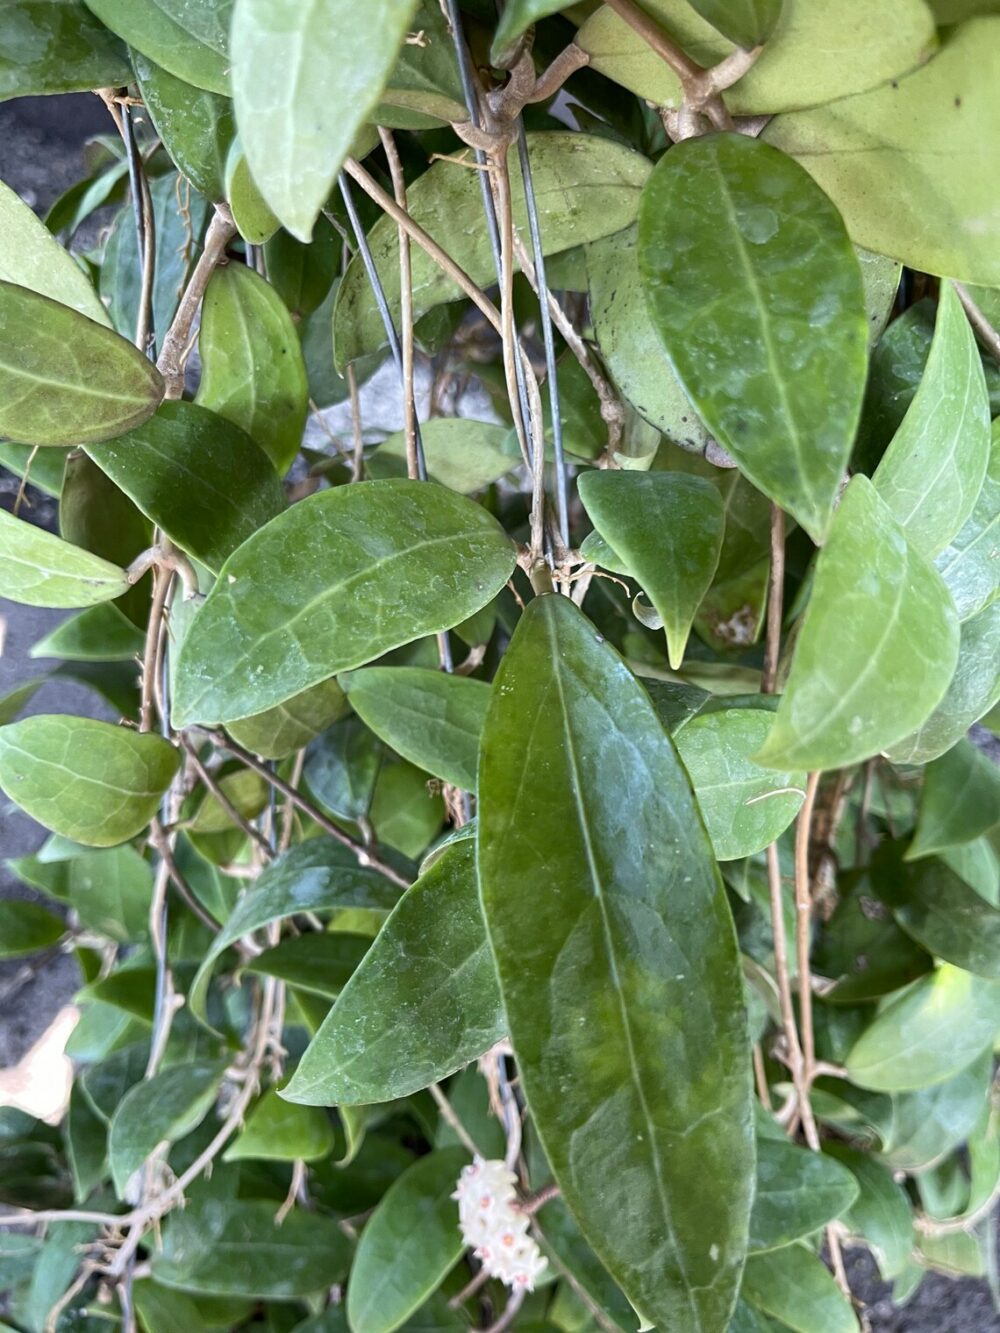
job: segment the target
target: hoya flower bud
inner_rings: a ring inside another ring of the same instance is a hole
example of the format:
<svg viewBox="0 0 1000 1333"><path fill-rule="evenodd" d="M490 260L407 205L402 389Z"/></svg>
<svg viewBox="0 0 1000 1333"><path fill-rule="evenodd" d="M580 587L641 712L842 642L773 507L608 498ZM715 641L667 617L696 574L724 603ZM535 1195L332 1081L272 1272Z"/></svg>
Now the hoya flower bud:
<svg viewBox="0 0 1000 1333"><path fill-rule="evenodd" d="M530 1291L548 1263L534 1239L528 1234L529 1216L517 1207L514 1173L500 1160L485 1160L476 1156L473 1163L463 1168L453 1198L458 1201L460 1230L466 1245L472 1249L488 1274L497 1278L513 1289Z"/></svg>

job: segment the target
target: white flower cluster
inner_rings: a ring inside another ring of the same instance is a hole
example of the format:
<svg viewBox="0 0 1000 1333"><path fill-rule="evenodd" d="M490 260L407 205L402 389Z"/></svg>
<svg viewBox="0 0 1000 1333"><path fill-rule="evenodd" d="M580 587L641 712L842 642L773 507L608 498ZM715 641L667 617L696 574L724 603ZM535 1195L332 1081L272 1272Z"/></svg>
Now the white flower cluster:
<svg viewBox="0 0 1000 1333"><path fill-rule="evenodd" d="M473 1249L486 1272L514 1289L533 1291L535 1281L548 1264L534 1239L528 1235L529 1216L517 1207L514 1173L500 1160L487 1160L477 1157L473 1163L463 1168L453 1198L458 1201L461 1232L466 1245Z"/></svg>

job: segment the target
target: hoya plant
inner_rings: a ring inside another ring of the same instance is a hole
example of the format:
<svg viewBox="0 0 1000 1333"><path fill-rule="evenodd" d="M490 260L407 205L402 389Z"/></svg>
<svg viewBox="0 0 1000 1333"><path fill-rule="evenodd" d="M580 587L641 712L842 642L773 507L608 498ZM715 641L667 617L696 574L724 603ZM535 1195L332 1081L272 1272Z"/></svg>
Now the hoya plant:
<svg viewBox="0 0 1000 1333"><path fill-rule="evenodd" d="M902 1304L930 1271L995 1277L990 1222L1000 1183L993 1049L1000 1033L1000 774L987 749L1000 695L1000 312L1000 15L987 0L231 0L6 0L0 7L1 95L94 91L109 112L81 179L41 218L0 185L0 458L25 484L0 521L0 594L69 613L31 652L97 692L92 717L44 712L39 676L0 702L0 788L51 835L12 869L38 895L0 904L0 956L28 959L72 951L81 971L69 1106L56 1124L0 1110L0 1308L5 1329L176 1332L205 1329L662 1333L848 1333L864 1320L844 1251L864 1244ZM40 491L58 500L58 533L38 522Z"/></svg>

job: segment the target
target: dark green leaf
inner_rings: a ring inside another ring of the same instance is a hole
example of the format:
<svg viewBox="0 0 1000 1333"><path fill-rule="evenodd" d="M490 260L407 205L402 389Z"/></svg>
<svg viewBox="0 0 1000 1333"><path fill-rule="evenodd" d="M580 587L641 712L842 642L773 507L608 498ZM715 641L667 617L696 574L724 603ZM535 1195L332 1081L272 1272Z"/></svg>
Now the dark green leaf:
<svg viewBox="0 0 1000 1333"><path fill-rule="evenodd" d="M378 101L416 8L417 0L369 0L364 23L357 23L357 12L350 0L323 0L305 7L292 0L236 0L232 33L233 89L238 125L251 170L266 200L286 228L301 241L309 241L314 224L357 133Z"/></svg>
<svg viewBox="0 0 1000 1333"><path fill-rule="evenodd" d="M456 1206L450 1198L468 1154L464 1148L438 1150L418 1160L393 1183L365 1226L358 1245L347 1293L347 1316L352 1333L391 1333L422 1305L458 1260L463 1249Z"/></svg>
<svg viewBox="0 0 1000 1333"><path fill-rule="evenodd" d="M670 664L674 671L680 667L694 615L714 576L719 561L724 529L724 507L718 491L710 482L684 473L595 470L582 474L578 482L579 495L595 527L623 561L629 573L641 583L664 624Z"/></svg>
<svg viewBox="0 0 1000 1333"><path fill-rule="evenodd" d="M802 1245L791 1245L773 1252L749 1257L743 1279L742 1296L752 1306L776 1321L780 1328L804 1333L857 1333L858 1325L853 1310L820 1258Z"/></svg>
<svg viewBox="0 0 1000 1333"><path fill-rule="evenodd" d="M995 600L1000 589L1000 571L997 552L1000 529L1000 417L992 426L990 458L983 486L970 517L948 548L939 555L935 563L954 599L960 620L966 620Z"/></svg>
<svg viewBox="0 0 1000 1333"><path fill-rule="evenodd" d="M14 958L37 952L55 943L67 930L63 921L45 908L33 902L17 900L0 901L0 958Z"/></svg>
<svg viewBox="0 0 1000 1333"><path fill-rule="evenodd" d="M308 746L303 773L309 789L325 809L341 818L356 821L368 817L377 781L384 757L384 749L376 736L354 715L339 720Z"/></svg>
<svg viewBox="0 0 1000 1333"><path fill-rule="evenodd" d="M346 1235L332 1218L295 1208L280 1225L275 1222L276 1204L269 1200L209 1198L173 1212L164 1228L163 1248L153 1256L152 1277L165 1285L194 1293L285 1300L323 1291L344 1278L348 1269L350 1249Z"/></svg>
<svg viewBox="0 0 1000 1333"><path fill-rule="evenodd" d="M824 1152L842 1164L854 1175L860 1190L859 1196L848 1209L843 1220L850 1233L861 1238L874 1251L882 1278L888 1281L900 1274L906 1266L913 1246L914 1234L911 1205L904 1189L894 1178L891 1171L879 1162L839 1141L830 1140L824 1144Z"/></svg>
<svg viewBox="0 0 1000 1333"><path fill-rule="evenodd" d="M861 1087L886 1092L918 1090L942 1083L961 1071L992 1044L1000 1027L1000 983L976 976L944 962L932 974L919 980L885 1005L851 1049L846 1060L848 1077Z"/></svg>
<svg viewBox="0 0 1000 1333"><path fill-rule="evenodd" d="M505 60L516 48L518 41L529 28L545 17L570 7L571 0L511 0L502 10L491 47L491 61L495 64L503 64Z"/></svg>
<svg viewBox="0 0 1000 1333"><path fill-rule="evenodd" d="M798 639L790 675L772 731L757 759L762 764L830 769L856 763L879 752L920 727L944 696L957 662L959 632L952 601L933 567L913 548L869 481L859 474L852 479L837 510L829 540L819 555L809 605Z"/></svg>
<svg viewBox="0 0 1000 1333"><path fill-rule="evenodd" d="M926 766L915 835L906 855L906 860L913 860L972 841L1000 821L1000 770L987 754L968 740L962 739L950 750Z"/></svg>
<svg viewBox="0 0 1000 1333"><path fill-rule="evenodd" d="M269 923L300 912L316 912L342 907L353 907L388 913L399 897L399 889L375 871L361 867L350 851L326 838L308 840L278 858L257 879L253 889L242 898L214 940L189 991L189 1004L194 1014L203 1015L206 992L214 962L224 950L241 937Z"/></svg>
<svg viewBox="0 0 1000 1333"><path fill-rule="evenodd" d="M726 37L743 48L750 49L764 43L771 35L782 13L782 0L692 0L692 7L708 22Z"/></svg>
<svg viewBox="0 0 1000 1333"><path fill-rule="evenodd" d="M241 1132L224 1154L223 1161L258 1159L284 1161L314 1161L327 1156L334 1148L335 1136L333 1126L327 1113L320 1108L293 1105L282 1099L277 1089L270 1089L253 1107Z"/></svg>
<svg viewBox="0 0 1000 1333"><path fill-rule="evenodd" d="M848 1170L823 1155L778 1139L757 1138L757 1182L750 1222L750 1251L774 1250L819 1230L847 1210L858 1197L858 1186Z"/></svg>
<svg viewBox="0 0 1000 1333"><path fill-rule="evenodd" d="M69 1106L63 1128L66 1152L73 1178L75 1199L79 1203L87 1199L93 1189L103 1181L107 1174L107 1126L104 1120L95 1112L83 1090L82 1083L78 1080L73 1083Z"/></svg>
<svg viewBox="0 0 1000 1333"><path fill-rule="evenodd" d="M112 1178L119 1197L124 1197L129 1180L146 1162L161 1141L177 1141L199 1125L214 1102L225 1067L217 1061L202 1061L197 1063L176 1065L138 1083L127 1093L112 1117L108 1140L108 1152Z"/></svg>
<svg viewBox="0 0 1000 1333"><path fill-rule="evenodd" d="M420 0L409 24L410 31L420 35L417 41L403 41L374 118L380 125L393 125L393 118L385 116L388 109L402 109L404 113L399 125L406 127L406 111L448 122L465 121L468 115L450 27L438 0Z"/></svg>
<svg viewBox="0 0 1000 1333"><path fill-rule="evenodd" d="M55 629L32 645L30 652L32 658L50 657L65 660L100 661L133 661L143 650L144 636L116 606L100 604L67 618Z"/></svg>
<svg viewBox="0 0 1000 1333"><path fill-rule="evenodd" d="M277 977L299 989L333 999L339 995L371 945L371 939L365 935L312 932L286 938L277 945L254 957L247 969L255 973Z"/></svg>
<svg viewBox="0 0 1000 1333"><path fill-rule="evenodd" d="M401 898L365 958L347 984L306 1053L284 1095L295 1101L322 1105L375 1103L406 1096L443 1078L486 1051L502 1037L506 1029L477 896L474 843L468 839L449 848Z"/></svg>
<svg viewBox="0 0 1000 1333"><path fill-rule="evenodd" d="M178 656L174 706L174 723L232 721L260 712L339 672L360 666L392 648L454 626L487 603L505 584L514 566L514 547L493 518L476 504L433 484L405 481L382 481L340 488L309 497L264 527L225 563L217 584L199 612ZM229 665L220 672L220 657Z"/></svg>
<svg viewBox="0 0 1000 1333"><path fill-rule="evenodd" d="M90 846L113 846L134 836L146 826L179 764L178 750L160 738L80 717L40 715L0 728L0 784L13 801L47 828Z"/></svg>
<svg viewBox="0 0 1000 1333"><path fill-rule="evenodd" d="M269 759L282 759L305 746L344 714L348 707L344 693L337 681L332 678L324 681L260 714L229 724L227 730L234 740L256 754Z"/></svg>
<svg viewBox="0 0 1000 1333"><path fill-rule="evenodd" d="M489 685L475 679L412 667L376 667L346 674L340 681L355 711L370 729L400 755L443 780L469 792L476 789L479 740L489 698Z"/></svg>
<svg viewBox="0 0 1000 1333"><path fill-rule="evenodd" d="M119 440L89 447L88 453L145 514L193 557L216 571L231 553L285 507L284 493L274 467L263 451L237 426L190 402L166 402L148 421Z"/></svg>
<svg viewBox="0 0 1000 1333"><path fill-rule="evenodd" d="M84 444L117 436L150 417L163 396L163 382L156 370L135 347L110 330L76 311L30 289L0 280L0 432L31 445Z"/></svg>
<svg viewBox="0 0 1000 1333"><path fill-rule="evenodd" d="M723 1324L730 1313L746 1246L753 1163L745 1020L735 941L720 880L683 770L642 689L569 600L552 594L530 602L499 670L481 744L479 862L483 905L525 1094L556 1179L588 1242L644 1317L679 1329ZM726 1188L706 1189L708 1169L719 1182Z"/></svg>
<svg viewBox="0 0 1000 1333"><path fill-rule="evenodd" d="M114 599L128 591L129 585L123 570L106 560L9 514L6 510L0 510L0 594L13 601L29 605L62 608L89 606Z"/></svg>
<svg viewBox="0 0 1000 1333"><path fill-rule="evenodd" d="M176 77L205 90L221 94L229 93L228 62L221 53L196 38L170 15L157 0L85 0L88 8L113 32Z"/></svg>
<svg viewBox="0 0 1000 1333"><path fill-rule="evenodd" d="M755 139L733 134L688 139L663 157L644 192L639 225L639 262L650 312L681 383L704 421L757 487L794 516L818 542L824 538L854 437L864 389L867 333L861 270L838 213L798 165Z"/></svg>
<svg viewBox="0 0 1000 1333"><path fill-rule="evenodd" d="M341 240L331 224L325 217L317 220L311 244L303 244L282 229L265 245L265 255L268 279L295 319L303 319L317 311L325 302L340 271L341 259Z"/></svg>
<svg viewBox="0 0 1000 1333"><path fill-rule="evenodd" d="M888 907L873 891L866 875L851 883L841 879L839 901L813 952L813 965L818 974L833 980L835 984L825 997L831 1002L850 1004L879 998L907 984L932 969L932 959L895 925Z"/></svg>
<svg viewBox="0 0 1000 1333"><path fill-rule="evenodd" d="M445 817L445 805L437 785L426 772L405 761L389 758L380 769L374 790L369 814L377 841L400 852L407 858L418 861L426 852L429 845L439 832Z"/></svg>
<svg viewBox="0 0 1000 1333"><path fill-rule="evenodd" d="M209 200L223 200L225 163L236 128L229 99L192 85L162 68L137 50L132 58L139 89L151 121L171 159L197 190Z"/></svg>
<svg viewBox="0 0 1000 1333"><path fill-rule="evenodd" d="M91 320L104 325L110 325L107 313L83 270L24 201L8 186L0 181L0 220L5 242L0 261L0 279L28 288L76 310ZM4 22L11 22L9 7Z"/></svg>
<svg viewBox="0 0 1000 1333"><path fill-rule="evenodd" d="M16 0L5 5L0 40L0 100L23 96L81 91L127 83L130 75L125 49L87 10L80 0Z"/></svg>
<svg viewBox="0 0 1000 1333"><path fill-rule="evenodd" d="M972 513L983 483L990 452L990 420L986 385L976 340L952 283L942 283L933 343L920 385L873 478L876 488L916 549L931 558L939 554L958 533Z"/></svg>
<svg viewBox="0 0 1000 1333"><path fill-rule="evenodd" d="M561 1199L555 1199L545 1205L544 1212L537 1216L536 1223L545 1241L555 1256L559 1266L569 1272L597 1304L605 1317L624 1333L633 1333L639 1321L629 1302L610 1277L584 1239L573 1217Z"/></svg>

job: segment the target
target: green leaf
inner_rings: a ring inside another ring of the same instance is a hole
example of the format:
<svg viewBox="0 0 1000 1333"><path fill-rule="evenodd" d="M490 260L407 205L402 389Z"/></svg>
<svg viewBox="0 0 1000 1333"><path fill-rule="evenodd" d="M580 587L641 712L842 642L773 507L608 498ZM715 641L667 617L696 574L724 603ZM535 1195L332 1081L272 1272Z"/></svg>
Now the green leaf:
<svg viewBox="0 0 1000 1333"><path fill-rule="evenodd" d="M853 240L867 248L902 260L909 267L974 283L1000 286L1000 222L993 216L990 174L996 150L1000 49L1000 16L975 18L947 33L940 52L925 65L898 81L848 98L843 87L830 104L776 118L763 134L766 139L798 159L841 211Z"/></svg>
<svg viewBox="0 0 1000 1333"><path fill-rule="evenodd" d="M782 13L783 0L691 0L692 8L723 35L739 46L750 49L764 43L771 35Z"/></svg>
<svg viewBox="0 0 1000 1333"><path fill-rule="evenodd" d="M133 847L127 845L94 852L70 843L58 855L51 838L39 855L12 859L8 864L20 879L59 901L70 903L84 926L121 943L136 939L147 933L148 907L153 885L151 867Z"/></svg>
<svg viewBox="0 0 1000 1333"><path fill-rule="evenodd" d="M489 685L479 680L415 667L375 667L345 674L340 681L356 713L378 737L406 759L456 787L469 791L476 791L479 741L489 699Z"/></svg>
<svg viewBox="0 0 1000 1333"><path fill-rule="evenodd" d="M960 1072L993 1043L1000 1024L1000 983L976 976L944 962L932 974L920 980L888 1002L850 1050L846 1062L848 1077L860 1087L889 1092L923 1089L941 1083Z"/></svg>
<svg viewBox="0 0 1000 1333"><path fill-rule="evenodd" d="M932 969L932 959L896 926L886 904L874 893L867 874L861 874L852 881L844 877L839 884L839 902L813 950L813 966L817 973L836 982L825 997L832 1003L854 1004L879 998L906 985Z"/></svg>
<svg viewBox="0 0 1000 1333"><path fill-rule="evenodd" d="M752 708L721 709L692 719L676 733L675 742L694 789L717 859L730 860L758 853L776 839L793 821L804 799L805 772L799 771L778 773L761 767L751 758L760 748L772 725L770 713Z"/></svg>
<svg viewBox="0 0 1000 1333"><path fill-rule="evenodd" d="M858 1196L858 1187L850 1173L828 1157L779 1139L757 1138L757 1182L750 1222L750 1248L752 1252L775 1250L820 1229L847 1210Z"/></svg>
<svg viewBox="0 0 1000 1333"><path fill-rule="evenodd" d="M450 1198L468 1154L463 1147L435 1151L414 1163L390 1187L362 1231L348 1285L346 1309L351 1333L391 1333L419 1308L457 1262L463 1250L456 1206Z"/></svg>
<svg viewBox="0 0 1000 1333"><path fill-rule="evenodd" d="M118 440L88 447L90 457L175 543L214 571L263 525L283 511L286 502L282 485L267 455L238 427L193 402L165 402L145 423Z"/></svg>
<svg viewBox="0 0 1000 1333"><path fill-rule="evenodd" d="M220 790L233 808L250 822L261 814L268 801L268 785L260 774L245 768L226 774L219 779ZM213 792L205 791L203 799L187 825L191 832L202 834L226 832L233 829L234 820Z"/></svg>
<svg viewBox="0 0 1000 1333"><path fill-rule="evenodd" d="M152 1266L153 1279L167 1286L198 1294L229 1295L259 1299L285 1300L322 1292L345 1277L351 1259L348 1238L332 1218L295 1208L280 1225L274 1220L278 1205L270 1200L208 1198L172 1212L164 1228L163 1248L154 1255Z"/></svg>
<svg viewBox="0 0 1000 1333"><path fill-rule="evenodd" d="M111 600L128 591L129 585L123 570L88 551L65 541L0 509L0 594L13 601L34 606L65 608L87 606Z"/></svg>
<svg viewBox="0 0 1000 1333"><path fill-rule="evenodd" d="M1000 601L994 601L987 608L964 622L960 628L960 647L956 669L944 698L917 732L887 749L886 756L895 763L922 763L939 758L961 741L972 724L988 713L1000 697Z"/></svg>
<svg viewBox="0 0 1000 1333"><path fill-rule="evenodd" d="M263 758L282 759L302 748L344 715L348 707L345 694L335 678L319 683L264 712L227 725L227 731L236 742Z"/></svg>
<svg viewBox="0 0 1000 1333"><path fill-rule="evenodd" d="M0 958L16 958L45 949L58 941L66 931L65 923L45 908L34 902L15 900L0 901Z"/></svg>
<svg viewBox="0 0 1000 1333"><path fill-rule="evenodd" d="M4 17L0 39L0 100L23 96L81 91L126 84L130 77L126 53L120 42L99 23L78 0L17 0L4 6Z"/></svg>
<svg viewBox="0 0 1000 1333"><path fill-rule="evenodd" d="M12 800L45 827L90 846L109 847L137 835L150 820L179 763L178 750L159 737L80 717L40 715L0 728L0 785Z"/></svg>
<svg viewBox="0 0 1000 1333"><path fill-rule="evenodd" d="M397 108L405 114L398 120L401 128L408 126L407 112L451 122L464 122L468 116L450 27L438 0L420 0L409 24L410 31L420 35L417 41L404 40L373 118L378 124L392 126Z"/></svg>
<svg viewBox="0 0 1000 1333"><path fill-rule="evenodd" d="M154 0L155 4L175 22L197 40L226 56L229 52L229 38L234 0Z"/></svg>
<svg viewBox="0 0 1000 1333"><path fill-rule="evenodd" d="M472 502L432 483L386 480L339 488L312 496L263 527L228 560L178 653L173 722L228 722L258 713L341 671L360 666L395 647L454 626L490 601L506 582L514 566L514 548L493 517Z"/></svg>
<svg viewBox="0 0 1000 1333"><path fill-rule="evenodd" d="M104 325L110 325L107 313L85 273L28 205L7 185L0 181L0 224L4 237L4 246L0 261L0 280L18 284L76 310L91 320Z"/></svg>
<svg viewBox="0 0 1000 1333"><path fill-rule="evenodd" d="M299 451L308 408L308 386L298 335L286 306L271 285L245 265L231 264L215 271L207 287L198 341L203 369L196 401L244 430L269 456L280 474L284 476Z"/></svg>
<svg viewBox="0 0 1000 1333"><path fill-rule="evenodd" d="M110 330L76 311L30 289L0 280L0 432L32 446L83 444L119 436L153 414L163 395L163 381L154 367L134 346Z"/></svg>
<svg viewBox="0 0 1000 1333"><path fill-rule="evenodd" d="M634 222L641 190L651 170L648 161L637 153L607 139L557 130L527 135L543 250L546 255L614 233ZM439 160L407 188L408 212L450 255L478 285L495 282L495 266L488 234L482 223L482 201L478 173ZM337 368L385 345L385 333L360 256L354 256L339 290L333 326ZM369 232L369 244L395 323L399 326L400 294L397 226L391 218L382 217ZM462 297L462 290L418 247L411 248L415 319L437 305ZM512 149L511 178L513 216L518 229L528 235L522 181L515 163L517 149Z"/></svg>
<svg viewBox="0 0 1000 1333"><path fill-rule="evenodd" d="M20 477L29 476L32 484L44 493L58 498L62 486L66 461L70 450L66 448L38 450L31 446L4 441L0 443L0 464Z"/></svg>
<svg viewBox="0 0 1000 1333"><path fill-rule="evenodd" d="M506 1027L477 896L474 843L467 839L449 847L401 898L357 970L348 982L301 1061L283 1097L312 1105L367 1104L398 1099L436 1082L485 1052L505 1035Z"/></svg>
<svg viewBox="0 0 1000 1333"><path fill-rule="evenodd" d="M1000 821L1000 770L986 753L964 738L950 750L926 766L915 835L905 857L909 861L970 842Z"/></svg>
<svg viewBox="0 0 1000 1333"><path fill-rule="evenodd" d="M874 485L916 549L931 558L939 554L957 534L971 514L982 487L990 452L990 419L986 385L977 344L952 283L942 283L935 333L924 374L914 397L873 478Z"/></svg>
<svg viewBox="0 0 1000 1333"><path fill-rule="evenodd" d="M769 114L798 107L820 105L888 82L924 62L936 43L932 16L922 0L895 0L891 25L864 0L832 0L821 6L806 0L784 0L781 16L758 61L724 96L730 112L741 115ZM659 106L680 107L682 93L680 82L664 60L609 7L601 7L579 30L575 42L591 55L591 67ZM643 7L698 63L708 68L731 53L734 47L684 0L644 0ZM746 6L711 1L714 12L745 12Z"/></svg>
<svg viewBox="0 0 1000 1333"><path fill-rule="evenodd" d="M513 53L519 40L529 28L542 19L571 6L573 0L511 0L501 11L490 51L491 64L503 66L507 57Z"/></svg>
<svg viewBox="0 0 1000 1333"><path fill-rule="evenodd" d="M94 606L64 620L52 631L32 645L30 652L32 658L50 657L65 660L96 661L133 661L144 649L144 636L118 608L105 603Z"/></svg>
<svg viewBox="0 0 1000 1333"><path fill-rule="evenodd" d="M283 1099L276 1088L271 1088L253 1107L241 1132L222 1156L224 1161L250 1159L284 1161L312 1161L324 1158L332 1151L335 1141L334 1128L327 1113L320 1108L293 1105Z"/></svg>
<svg viewBox="0 0 1000 1333"><path fill-rule="evenodd" d="M277 945L254 957L247 966L247 970L259 974L275 976L302 990L333 1000L339 995L372 944L369 936L340 933L313 932L285 938Z"/></svg>
<svg viewBox="0 0 1000 1333"><path fill-rule="evenodd" d="M867 328L860 267L837 212L796 163L755 139L729 133L684 140L662 158L644 192L640 212L638 254L650 312L679 379L702 419L757 487L793 516L818 542L824 538L851 448L862 401L866 369Z"/></svg>
<svg viewBox="0 0 1000 1333"><path fill-rule="evenodd" d="M890 1280L901 1273L909 1260L914 1241L913 1212L907 1194L888 1168L868 1155L832 1138L824 1143L823 1151L847 1168L855 1178L860 1190L858 1197L847 1210L842 1219L851 1234L860 1238L873 1250L883 1279Z"/></svg>
<svg viewBox="0 0 1000 1333"><path fill-rule="evenodd" d="M625 1333L633 1333L639 1321L629 1302L610 1277L584 1239L573 1217L561 1199L556 1198L546 1203L544 1211L536 1215L535 1224L557 1261L590 1296L613 1326Z"/></svg>
<svg viewBox="0 0 1000 1333"><path fill-rule="evenodd" d="M957 663L959 630L950 597L932 565L912 547L869 481L859 474L851 480L838 507L828 542L818 557L808 609L800 631L788 683L771 732L757 759L763 765L831 769L862 761L894 744L923 724L944 695Z"/></svg>
<svg viewBox="0 0 1000 1333"><path fill-rule="evenodd" d="M851 1306L840 1290L830 1272L818 1257L802 1245L792 1245L769 1253L751 1256L747 1263L742 1288L743 1298L767 1316L775 1320L780 1328L804 1333L857 1333L858 1324Z"/></svg>
<svg viewBox="0 0 1000 1333"><path fill-rule="evenodd" d="M187 1064L175 1065L134 1085L118 1106L111 1120L108 1141L108 1152L112 1178L119 1197L124 1197L128 1182L143 1166L161 1141L178 1141L199 1125L215 1101L225 1066L218 1061L200 1061Z"/></svg>
<svg viewBox="0 0 1000 1333"><path fill-rule="evenodd" d="M82 1203L107 1176L107 1127L105 1122L93 1109L85 1093L81 1082L76 1080L71 1090L69 1106L63 1125L63 1133L67 1157L73 1177L75 1201Z"/></svg>
<svg viewBox="0 0 1000 1333"><path fill-rule="evenodd" d="M195 86L168 72L136 50L131 57L141 96L154 128L172 161L197 190L209 200L218 201L225 197L224 176L227 155L235 133L232 105L228 98Z"/></svg>
<svg viewBox="0 0 1000 1333"><path fill-rule="evenodd" d="M281 229L265 246L265 256L268 279L297 322L318 311L330 294L340 272L342 243L332 224L322 216L317 222L311 244L303 244Z"/></svg>
<svg viewBox="0 0 1000 1333"><path fill-rule="evenodd" d="M340 907L352 907L389 913L399 897L399 888L373 870L359 866L356 857L347 849L327 838L309 839L272 862L256 880L253 889L242 897L223 927L215 937L190 988L187 1002L196 1016L204 1017L208 985L215 960L235 941L269 923L302 912L325 911Z"/></svg>
<svg viewBox="0 0 1000 1333"><path fill-rule="evenodd" d="M44 677L37 677L19 686L0 697L0 726L13 722L21 711L25 708L44 681Z"/></svg>
<svg viewBox="0 0 1000 1333"><path fill-rule="evenodd" d="M225 194L240 235L250 244L262 245L278 231L280 222L265 200L251 172L238 137L232 144L227 158L225 177Z"/></svg>
<svg viewBox="0 0 1000 1333"><path fill-rule="evenodd" d="M236 0L232 32L233 91L238 126L251 171L269 205L285 227L300 240L309 241L314 224L357 133L378 102L416 8L416 0L370 0L361 24L351 0L319 0L305 7L292 0Z"/></svg>
<svg viewBox="0 0 1000 1333"><path fill-rule="evenodd" d="M220 52L198 40L171 16L157 0L84 0L88 8L111 30L175 77L195 86L216 93L229 95L228 62Z"/></svg>
<svg viewBox="0 0 1000 1333"><path fill-rule="evenodd" d="M493 423L442 417L421 423L421 436L428 476L432 480L465 494L481 491L512 470L518 463L503 447L510 435L509 427ZM407 475L405 433L399 432L392 435L374 450L367 460L368 473L375 478Z"/></svg>
<svg viewBox="0 0 1000 1333"><path fill-rule="evenodd" d="M642 688L569 599L549 594L529 603L497 674L480 750L479 867L482 901L520 1074L533 1119L563 1196L591 1246L642 1316L674 1329L723 1326L730 1313L746 1248L753 1162L746 1033L739 965L726 900L684 772Z"/></svg>
<svg viewBox="0 0 1000 1333"><path fill-rule="evenodd" d="M936 566L954 599L960 620L964 621L992 603L1000 592L1000 441L1000 418L993 423L989 463L982 489L968 520L948 548L937 557Z"/></svg>
<svg viewBox="0 0 1000 1333"><path fill-rule="evenodd" d="M384 749L374 734L355 716L346 716L319 736L308 748L303 772L307 786L313 795L327 811L341 818L356 821L369 816L375 786L384 757Z"/></svg>
<svg viewBox="0 0 1000 1333"><path fill-rule="evenodd" d="M580 475L578 493L594 526L623 561L629 573L641 583L664 624L670 664L675 671L680 667L695 613L715 574L722 546L725 519L723 503L716 487L702 478L681 473L595 470Z"/></svg>

